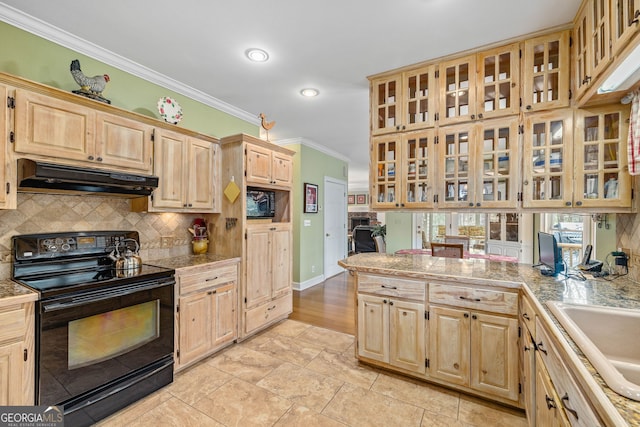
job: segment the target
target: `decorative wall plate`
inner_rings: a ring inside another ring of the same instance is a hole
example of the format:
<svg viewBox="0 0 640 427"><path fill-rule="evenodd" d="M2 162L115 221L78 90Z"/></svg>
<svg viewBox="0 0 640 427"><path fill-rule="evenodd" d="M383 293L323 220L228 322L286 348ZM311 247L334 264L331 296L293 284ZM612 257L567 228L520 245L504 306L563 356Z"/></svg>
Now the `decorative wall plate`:
<svg viewBox="0 0 640 427"><path fill-rule="evenodd" d="M181 107L175 99L171 97L163 97L159 99L157 106L160 115L166 122L174 124L178 124L183 117L183 115Z"/></svg>

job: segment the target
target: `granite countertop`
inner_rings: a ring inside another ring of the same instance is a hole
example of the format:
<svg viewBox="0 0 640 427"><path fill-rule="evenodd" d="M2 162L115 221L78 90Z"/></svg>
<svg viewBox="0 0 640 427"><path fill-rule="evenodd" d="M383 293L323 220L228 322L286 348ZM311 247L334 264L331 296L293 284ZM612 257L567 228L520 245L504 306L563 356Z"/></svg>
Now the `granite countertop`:
<svg viewBox="0 0 640 427"><path fill-rule="evenodd" d="M640 285L623 276L613 279L598 278L581 281L570 278L542 276L540 271L530 265L491 261L480 259L460 259L432 257L427 255L396 255L373 253L365 253L352 256L339 262L342 267L357 271L435 280L442 279L455 283L493 285L504 287L522 288L537 300L538 310L544 313L548 319L545 323L555 327L587 371L597 384L599 396L605 395L625 421L631 426L640 426L640 403L617 394L606 385L595 369L548 309L546 305L546 301L560 301L568 303L588 304L636 309L640 310Z"/></svg>
<svg viewBox="0 0 640 427"><path fill-rule="evenodd" d="M0 279L0 307L14 304L18 304L37 300L39 296L38 293L9 279Z"/></svg>
<svg viewBox="0 0 640 427"><path fill-rule="evenodd" d="M153 260L146 261L143 263L166 268L176 269L200 266L200 265L213 263L234 262L240 262L240 257L223 256L221 255L206 253L207 254L193 255L189 255Z"/></svg>

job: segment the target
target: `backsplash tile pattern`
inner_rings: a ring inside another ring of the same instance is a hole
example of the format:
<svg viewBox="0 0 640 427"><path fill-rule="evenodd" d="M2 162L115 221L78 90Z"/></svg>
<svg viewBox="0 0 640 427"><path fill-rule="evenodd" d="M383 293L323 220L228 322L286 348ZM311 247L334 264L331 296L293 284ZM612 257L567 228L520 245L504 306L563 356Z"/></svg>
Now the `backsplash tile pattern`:
<svg viewBox="0 0 640 427"><path fill-rule="evenodd" d="M640 215L634 214L616 214L616 233L617 247L623 248L627 248L631 250L631 255L636 254L640 254ZM629 278L635 282L640 282L640 265L636 265L632 262L630 262L629 273Z"/></svg>
<svg viewBox="0 0 640 427"><path fill-rule="evenodd" d="M204 216L195 214L159 213L138 213L130 211L130 201L126 199L106 197L18 193L18 210L0 210L0 279L11 277L11 239L14 235L66 231L133 230L140 232L141 254L143 261L191 254L191 235L188 230L192 225L195 218ZM161 240L162 236L173 236L172 246L168 248L161 248Z"/></svg>

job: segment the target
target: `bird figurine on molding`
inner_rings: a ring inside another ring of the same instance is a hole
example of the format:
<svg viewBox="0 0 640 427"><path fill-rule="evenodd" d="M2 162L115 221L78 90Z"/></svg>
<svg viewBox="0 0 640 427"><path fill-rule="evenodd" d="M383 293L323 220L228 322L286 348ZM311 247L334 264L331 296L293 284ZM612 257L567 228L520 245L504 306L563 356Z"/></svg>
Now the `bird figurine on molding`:
<svg viewBox="0 0 640 427"><path fill-rule="evenodd" d="M81 69L79 60L76 59L71 62L70 71L76 83L80 85L80 89L72 91L74 93L109 104L111 104L111 101L103 97L102 93L110 79L110 77L106 74L93 76L93 77L86 76Z"/></svg>
<svg viewBox="0 0 640 427"><path fill-rule="evenodd" d="M262 128L266 131L266 136L267 142L269 139L268 134L271 129L273 128L276 123L275 121L267 122L266 117L264 113L260 113L259 116L261 120L261 124Z"/></svg>

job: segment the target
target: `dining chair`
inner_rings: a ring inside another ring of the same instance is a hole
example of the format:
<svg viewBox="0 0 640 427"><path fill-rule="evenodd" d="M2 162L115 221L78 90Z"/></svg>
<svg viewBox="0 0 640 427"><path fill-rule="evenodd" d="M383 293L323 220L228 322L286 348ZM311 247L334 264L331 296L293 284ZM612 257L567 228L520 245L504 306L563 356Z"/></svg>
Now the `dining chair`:
<svg viewBox="0 0 640 427"><path fill-rule="evenodd" d="M431 255L433 256L455 258L463 258L464 249L464 245L461 243L441 243L431 242Z"/></svg>
<svg viewBox="0 0 640 427"><path fill-rule="evenodd" d="M469 250L470 241L470 237L468 236L456 235L445 235L444 239L445 243L456 243L463 244L463 248L464 252Z"/></svg>
<svg viewBox="0 0 640 427"><path fill-rule="evenodd" d="M383 237L381 236L373 236L374 241L375 243L376 251L380 253L386 253L386 245Z"/></svg>

